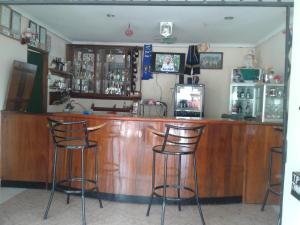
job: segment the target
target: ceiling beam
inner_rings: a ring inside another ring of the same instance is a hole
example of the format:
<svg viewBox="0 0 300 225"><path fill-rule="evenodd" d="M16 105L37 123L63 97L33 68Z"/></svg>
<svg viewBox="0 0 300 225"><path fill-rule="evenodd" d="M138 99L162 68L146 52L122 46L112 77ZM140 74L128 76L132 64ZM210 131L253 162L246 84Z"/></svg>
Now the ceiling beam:
<svg viewBox="0 0 300 225"><path fill-rule="evenodd" d="M182 0L176 1L160 0L162 1L140 0L124 0L120 1L116 0L0 0L0 4L15 5L75 5L103 5L138 6L227 6L231 7L235 6L252 7L293 7L294 4L293 1L285 2L280 1L282 0L274 0L273 2L261 0L253 1L242 0L238 1L226 1L228 0L210 1L202 0L196 1Z"/></svg>

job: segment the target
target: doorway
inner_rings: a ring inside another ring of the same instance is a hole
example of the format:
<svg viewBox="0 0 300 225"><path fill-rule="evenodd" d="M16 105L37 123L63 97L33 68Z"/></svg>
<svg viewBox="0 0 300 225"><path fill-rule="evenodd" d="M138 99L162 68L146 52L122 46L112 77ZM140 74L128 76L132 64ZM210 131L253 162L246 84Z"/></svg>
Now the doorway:
<svg viewBox="0 0 300 225"><path fill-rule="evenodd" d="M43 80L45 68L46 67L44 57L46 57L42 53L28 49L27 54L27 62L31 64L37 65L37 70L33 86L31 98L28 105L27 110L27 112L34 113L41 113L45 111L44 108L44 98L43 100L44 92L44 78Z"/></svg>

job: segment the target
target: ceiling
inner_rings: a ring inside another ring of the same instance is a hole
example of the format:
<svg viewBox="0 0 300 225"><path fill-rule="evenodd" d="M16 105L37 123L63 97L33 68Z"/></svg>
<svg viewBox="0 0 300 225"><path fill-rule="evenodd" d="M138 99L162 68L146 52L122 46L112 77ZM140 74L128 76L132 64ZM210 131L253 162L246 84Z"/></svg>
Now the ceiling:
<svg viewBox="0 0 300 225"><path fill-rule="evenodd" d="M159 26L160 21L173 22L173 31L177 43L195 43L206 42L217 44L255 45L271 35L281 31L285 25L285 8L275 7L271 8L267 7L230 7L178 6L112 6L106 5L102 6L98 5L19 5L14 7L24 15L32 19L70 41L75 43L82 42L86 43L89 42L99 43L103 42L116 43L160 43ZM134 33L131 37L127 37L124 33L129 23ZM233 16L234 20L224 20L225 16ZM115 17L108 17L107 14L111 14Z"/></svg>

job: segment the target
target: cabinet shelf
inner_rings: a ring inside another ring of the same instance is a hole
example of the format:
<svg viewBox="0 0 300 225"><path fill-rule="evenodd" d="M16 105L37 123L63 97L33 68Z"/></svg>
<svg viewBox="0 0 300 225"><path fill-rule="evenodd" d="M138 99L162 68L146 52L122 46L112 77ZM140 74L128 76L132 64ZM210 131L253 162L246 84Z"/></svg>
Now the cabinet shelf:
<svg viewBox="0 0 300 225"><path fill-rule="evenodd" d="M67 73L69 72L62 71L52 68L49 69L52 75L56 75L61 77L64 78L72 78L73 74L72 76L72 73Z"/></svg>
<svg viewBox="0 0 300 225"><path fill-rule="evenodd" d="M141 95L126 96L118 95L105 95L101 94L87 93L81 93L71 92L70 96L73 98L80 98L97 99L102 99L119 100L139 100L141 99Z"/></svg>
<svg viewBox="0 0 300 225"><path fill-rule="evenodd" d="M123 108L118 108L114 107L116 108L106 107L97 107L93 104L92 103L91 108L94 111L104 111L119 112L131 112L132 110L132 106L130 106Z"/></svg>

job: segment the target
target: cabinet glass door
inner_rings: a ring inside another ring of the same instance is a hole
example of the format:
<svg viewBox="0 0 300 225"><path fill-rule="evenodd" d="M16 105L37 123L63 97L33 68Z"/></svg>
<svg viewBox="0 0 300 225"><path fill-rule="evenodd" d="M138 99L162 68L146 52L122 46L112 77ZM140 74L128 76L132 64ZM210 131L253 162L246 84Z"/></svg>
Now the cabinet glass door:
<svg viewBox="0 0 300 225"><path fill-rule="evenodd" d="M279 122L283 120L283 100L284 86L282 85L265 85L265 89L264 93L265 97L264 106L264 110L263 121L275 122Z"/></svg>
<svg viewBox="0 0 300 225"><path fill-rule="evenodd" d="M73 61L74 69L73 85L72 89L74 92L87 93L94 93L95 87L94 76L95 76L94 72L95 66L95 54L93 49L85 48L74 49L74 63Z"/></svg>
<svg viewBox="0 0 300 225"><path fill-rule="evenodd" d="M131 82L130 71L131 67L130 62L130 54L123 49L107 49L105 51L103 67L104 72L103 87L104 94L109 95L116 95L129 96L131 89Z"/></svg>
<svg viewBox="0 0 300 225"><path fill-rule="evenodd" d="M260 97L261 87L259 86L243 84L232 84L231 87L231 96L230 112L233 114L239 114L244 116L253 117L257 117L259 113L261 108Z"/></svg>

